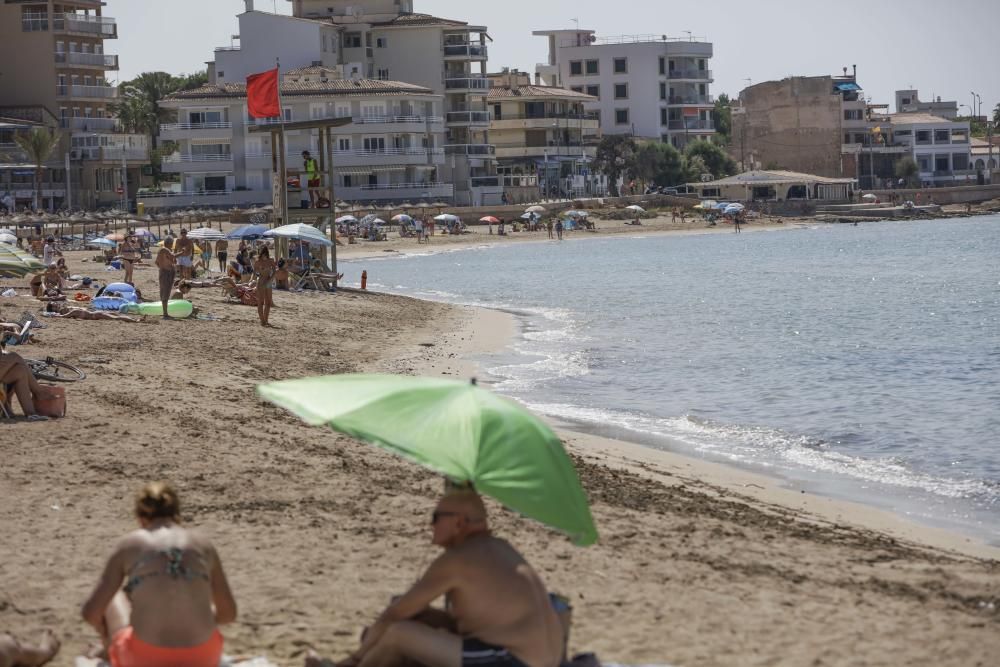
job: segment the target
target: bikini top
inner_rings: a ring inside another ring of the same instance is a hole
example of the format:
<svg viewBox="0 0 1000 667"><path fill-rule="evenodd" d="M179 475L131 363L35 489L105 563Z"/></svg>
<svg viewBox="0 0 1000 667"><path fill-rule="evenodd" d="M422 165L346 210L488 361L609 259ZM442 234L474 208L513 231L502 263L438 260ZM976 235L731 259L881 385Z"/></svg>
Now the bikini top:
<svg viewBox="0 0 1000 667"><path fill-rule="evenodd" d="M130 568L128 577L123 590L129 595L145 580L156 576L165 575L176 581L182 579L189 581L199 579L210 581L209 574L190 568L183 563L184 552L178 548L172 548L151 553L141 558ZM159 557L165 557L167 566L161 571L154 571L143 574L135 574L137 570Z"/></svg>

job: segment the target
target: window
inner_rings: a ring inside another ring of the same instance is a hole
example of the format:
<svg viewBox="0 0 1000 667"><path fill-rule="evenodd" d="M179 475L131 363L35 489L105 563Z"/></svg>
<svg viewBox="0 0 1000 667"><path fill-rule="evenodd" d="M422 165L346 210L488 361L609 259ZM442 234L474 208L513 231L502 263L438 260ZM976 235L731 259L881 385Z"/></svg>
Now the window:
<svg viewBox="0 0 1000 667"><path fill-rule="evenodd" d="M26 32L45 31L49 30L47 7L46 5L34 5L22 7L22 31Z"/></svg>
<svg viewBox="0 0 1000 667"><path fill-rule="evenodd" d="M189 123L194 124L218 123L222 122L222 113L219 111L212 111L208 112L189 112Z"/></svg>
<svg viewBox="0 0 1000 667"><path fill-rule="evenodd" d="M376 37L376 48L388 48L388 41L387 37Z"/></svg>
<svg viewBox="0 0 1000 667"><path fill-rule="evenodd" d="M372 153L385 151L385 137L365 137L363 141L363 148L365 152L370 152Z"/></svg>
<svg viewBox="0 0 1000 667"><path fill-rule="evenodd" d="M668 113L666 108L660 108L660 124L664 126L668 125Z"/></svg>
<svg viewBox="0 0 1000 667"><path fill-rule="evenodd" d="M321 40L321 48L323 52L327 52L328 50L328 42L327 35L323 33Z"/></svg>
<svg viewBox="0 0 1000 667"><path fill-rule="evenodd" d="M345 33L344 38L344 48L362 48L362 37L360 32L351 32L349 33Z"/></svg>
<svg viewBox="0 0 1000 667"><path fill-rule="evenodd" d="M918 130L916 133L916 141L919 143L931 143L931 132L926 130Z"/></svg>
<svg viewBox="0 0 1000 667"><path fill-rule="evenodd" d="M600 98L600 85L591 85L586 87L586 93L591 96L598 98Z"/></svg>
<svg viewBox="0 0 1000 667"><path fill-rule="evenodd" d="M325 104L310 104L310 120L316 120L325 118Z"/></svg>
<svg viewBox="0 0 1000 667"><path fill-rule="evenodd" d="M844 137L844 144L851 144L851 135L849 134L845 134Z"/></svg>
<svg viewBox="0 0 1000 667"><path fill-rule="evenodd" d="M667 88L666 84L661 82L659 85L659 96L660 100L668 100L667 92Z"/></svg>
<svg viewBox="0 0 1000 667"><path fill-rule="evenodd" d="M614 89L615 99L628 99L628 84L624 83L615 84Z"/></svg>
<svg viewBox="0 0 1000 667"><path fill-rule="evenodd" d="M617 125L626 125L630 123L629 116L629 109L625 108L626 109L615 109L615 121Z"/></svg>
<svg viewBox="0 0 1000 667"><path fill-rule="evenodd" d="M390 79L389 68L379 68L377 72L377 76L378 80L386 81Z"/></svg>
<svg viewBox="0 0 1000 667"><path fill-rule="evenodd" d="M346 174L347 175L343 175L343 186L346 187L351 187L353 186L353 182L352 175Z"/></svg>
<svg viewBox="0 0 1000 667"><path fill-rule="evenodd" d="M863 120L863 110L859 109L853 110L849 109L844 111L844 120Z"/></svg>
<svg viewBox="0 0 1000 667"><path fill-rule="evenodd" d="M582 86L574 86L570 89L574 92L579 93L583 93L584 91L584 87Z"/></svg>
<svg viewBox="0 0 1000 667"><path fill-rule="evenodd" d="M614 58L613 63L614 74L628 74L628 63L627 58L621 57L623 58Z"/></svg>
<svg viewBox="0 0 1000 667"><path fill-rule="evenodd" d="M585 71L588 76L593 75L599 75L599 60L587 60L585 63Z"/></svg>
<svg viewBox="0 0 1000 667"><path fill-rule="evenodd" d="M347 137L343 137L338 139L338 145L337 150L343 152L347 152L351 150L351 138Z"/></svg>
<svg viewBox="0 0 1000 667"><path fill-rule="evenodd" d="M335 117L341 118L350 117L352 115L350 106L346 105L338 104L336 107Z"/></svg>
<svg viewBox="0 0 1000 667"><path fill-rule="evenodd" d="M951 139L950 131L946 129L942 130L939 129L934 131L935 139L934 137L935 143L950 143Z"/></svg>
<svg viewBox="0 0 1000 667"><path fill-rule="evenodd" d="M659 74L662 76L666 75L666 59L663 57L659 57Z"/></svg>
<svg viewBox="0 0 1000 667"><path fill-rule="evenodd" d="M582 66L582 61L570 61L570 76L578 76L582 75L583 71Z"/></svg>

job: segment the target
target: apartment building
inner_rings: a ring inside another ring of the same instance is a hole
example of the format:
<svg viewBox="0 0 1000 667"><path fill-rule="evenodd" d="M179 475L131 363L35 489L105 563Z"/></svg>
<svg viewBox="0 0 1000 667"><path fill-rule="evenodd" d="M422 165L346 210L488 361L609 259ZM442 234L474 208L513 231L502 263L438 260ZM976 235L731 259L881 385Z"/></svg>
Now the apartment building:
<svg viewBox="0 0 1000 667"><path fill-rule="evenodd" d="M536 73L543 84L565 88L594 97L597 101L585 104L586 111L598 113L603 134L630 134L638 138L662 140L682 150L689 142L711 138L714 134L714 99L710 92L713 79L710 63L714 46L709 42L673 38L663 35L634 35L599 38L593 30L551 30L532 33L548 39L548 62L537 66Z"/></svg>
<svg viewBox="0 0 1000 667"><path fill-rule="evenodd" d="M317 66L288 71L282 77L281 92L285 122L352 117L353 123L333 129L334 198L354 202L392 202L453 199L454 186L440 177L445 163L443 98L428 89L403 82L340 78L340 69ZM272 125L282 119L250 119L247 112L245 83L225 83L177 93L164 100L164 107L176 110L178 122L161 126L161 139L177 143L177 151L163 160L163 171L178 174L181 183L167 192L147 191L138 194L147 207L168 208L190 205L237 206L272 203L272 150L269 133L249 132L253 126ZM318 134L300 130L286 133L288 170L303 169L302 151L307 150L318 157Z"/></svg>
<svg viewBox="0 0 1000 667"><path fill-rule="evenodd" d="M454 202L460 204L499 203L503 191L496 178L496 158L493 146L488 143L489 119L486 101L489 85L485 67L488 56L487 27L413 12L412 2L405 0L294 0L292 18L255 10L254 0L245 0L245 12L240 17L240 47L225 47L216 51L214 64L210 65L211 82L238 83L251 73L272 67L279 57L283 69L316 66L339 67L343 78L406 81L442 96L445 128L443 180L455 185Z"/></svg>
<svg viewBox="0 0 1000 667"><path fill-rule="evenodd" d="M596 146L600 133L600 124L595 113L585 111L584 104L597 101L589 95L557 87L533 85L529 74L514 70L490 75L491 85L487 99L491 115L490 138L496 150L498 179L505 189L509 201L536 201L539 195L554 197L571 197L606 194L602 176L593 174L590 165L596 153Z"/></svg>
<svg viewBox="0 0 1000 667"><path fill-rule="evenodd" d="M950 120L954 120L958 115L958 103L954 101L942 101L940 96L929 102L920 101L918 90L900 90L895 92L895 103L896 113L925 113Z"/></svg>
<svg viewBox="0 0 1000 667"><path fill-rule="evenodd" d="M149 162L145 136L121 133L109 107L118 97L118 89L108 81L108 73L118 71L118 57L105 52L106 41L118 38L117 22L103 14L104 2L97 0L27 0L0 4L0 99L8 116L16 113L12 108L36 110L20 119L45 124L45 118L54 118L64 141L46 171L48 177L56 177L61 172L65 181L65 157L69 155L72 202L66 202L66 188L51 188L51 195L45 198L45 208L53 209L69 205L90 208L118 203L124 195L119 193L126 173L130 195L137 189L142 166Z"/></svg>
<svg viewBox="0 0 1000 667"><path fill-rule="evenodd" d="M921 183L926 187L935 187L976 184L977 174L972 161L971 144L971 129L969 121L957 121L925 113L897 113L890 115L890 133L889 142L902 148L918 164ZM888 174L889 179L895 178L895 174Z"/></svg>

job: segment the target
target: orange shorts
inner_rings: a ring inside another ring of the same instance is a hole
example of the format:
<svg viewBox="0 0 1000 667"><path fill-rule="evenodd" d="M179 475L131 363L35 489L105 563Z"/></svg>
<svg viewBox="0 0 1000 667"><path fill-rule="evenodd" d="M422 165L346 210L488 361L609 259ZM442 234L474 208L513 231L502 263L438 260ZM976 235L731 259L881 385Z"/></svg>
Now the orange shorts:
<svg viewBox="0 0 1000 667"><path fill-rule="evenodd" d="M218 667L223 652L223 638L217 629L203 645L186 648L164 648L145 643L136 636L132 627L126 627L116 633L108 650L110 660L112 667L176 667L182 665L186 667Z"/></svg>

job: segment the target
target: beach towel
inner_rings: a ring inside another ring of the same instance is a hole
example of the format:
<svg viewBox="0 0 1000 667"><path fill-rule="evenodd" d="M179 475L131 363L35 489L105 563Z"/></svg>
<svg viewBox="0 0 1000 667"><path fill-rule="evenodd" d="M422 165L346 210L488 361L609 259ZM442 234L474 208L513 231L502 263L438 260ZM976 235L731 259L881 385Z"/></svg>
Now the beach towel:
<svg viewBox="0 0 1000 667"><path fill-rule="evenodd" d="M232 658L224 655L219 667L277 667L277 665L262 657L255 658L234 663ZM110 667L108 663L102 660L88 658L80 656L75 659L74 663L74 667Z"/></svg>

